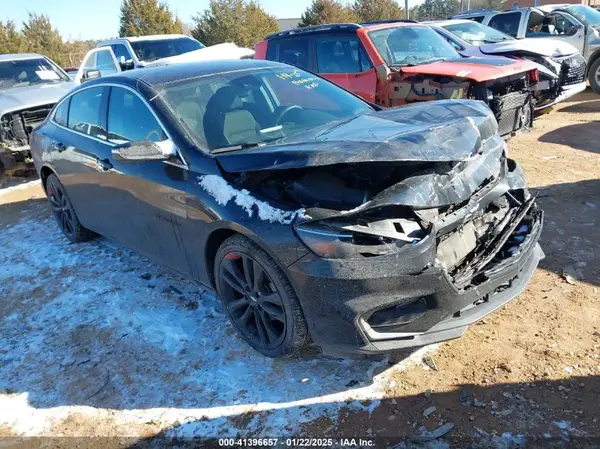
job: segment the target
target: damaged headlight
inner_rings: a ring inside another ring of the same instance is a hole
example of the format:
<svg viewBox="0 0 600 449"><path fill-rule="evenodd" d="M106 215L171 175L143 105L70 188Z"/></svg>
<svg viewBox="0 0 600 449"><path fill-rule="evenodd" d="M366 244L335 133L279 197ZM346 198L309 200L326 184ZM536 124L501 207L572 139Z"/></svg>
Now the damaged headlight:
<svg viewBox="0 0 600 449"><path fill-rule="evenodd" d="M299 237L306 246L322 258L336 259L366 257L372 257L392 254L404 247L416 244L425 237L426 233L414 219L357 219L352 222L345 222L337 220L328 220L308 222L296 225L295 229Z"/></svg>

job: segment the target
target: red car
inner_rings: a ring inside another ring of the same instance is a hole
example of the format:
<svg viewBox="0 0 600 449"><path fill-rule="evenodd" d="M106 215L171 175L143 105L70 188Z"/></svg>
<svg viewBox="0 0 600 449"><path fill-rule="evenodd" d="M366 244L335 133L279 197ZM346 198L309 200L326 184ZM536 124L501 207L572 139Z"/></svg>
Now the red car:
<svg viewBox="0 0 600 449"><path fill-rule="evenodd" d="M530 127L532 122L532 85L538 82L539 77L536 65L530 61L495 58L462 58L450 43L428 26L408 21L387 21L358 24L337 24L303 27L272 34L256 45L254 58L279 61L312 71L324 77L371 102L382 106L391 107L411 102L465 98L478 99L487 103L498 119L501 136L510 136L524 128Z"/></svg>

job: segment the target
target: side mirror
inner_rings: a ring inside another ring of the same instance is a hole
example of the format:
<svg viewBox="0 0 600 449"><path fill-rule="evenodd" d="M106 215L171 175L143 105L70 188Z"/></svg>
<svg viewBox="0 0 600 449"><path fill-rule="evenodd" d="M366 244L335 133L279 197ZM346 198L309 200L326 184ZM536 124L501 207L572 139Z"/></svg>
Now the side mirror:
<svg viewBox="0 0 600 449"><path fill-rule="evenodd" d="M101 77L101 74L99 70L95 69L90 69L92 70L88 70L84 71L83 76L83 80L88 80L97 78Z"/></svg>
<svg viewBox="0 0 600 449"><path fill-rule="evenodd" d="M119 60L119 65L122 71L130 70L134 68L134 65L133 60L129 59L130 60L125 60L122 56L120 62Z"/></svg>
<svg viewBox="0 0 600 449"><path fill-rule="evenodd" d="M112 150L112 156L114 160L125 163L128 162L162 161L167 160L171 157L171 154L163 150L163 143L157 143L146 140L133 142L117 147Z"/></svg>

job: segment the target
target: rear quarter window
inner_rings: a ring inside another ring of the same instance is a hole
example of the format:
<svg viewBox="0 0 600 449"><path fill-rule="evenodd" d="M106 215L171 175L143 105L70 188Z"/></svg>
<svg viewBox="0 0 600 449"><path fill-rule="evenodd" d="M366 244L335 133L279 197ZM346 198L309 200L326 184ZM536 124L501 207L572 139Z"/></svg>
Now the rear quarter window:
<svg viewBox="0 0 600 449"><path fill-rule="evenodd" d="M53 118L55 122L62 126L66 127L68 123L68 116L69 110L70 98L68 98L59 105L56 110Z"/></svg>

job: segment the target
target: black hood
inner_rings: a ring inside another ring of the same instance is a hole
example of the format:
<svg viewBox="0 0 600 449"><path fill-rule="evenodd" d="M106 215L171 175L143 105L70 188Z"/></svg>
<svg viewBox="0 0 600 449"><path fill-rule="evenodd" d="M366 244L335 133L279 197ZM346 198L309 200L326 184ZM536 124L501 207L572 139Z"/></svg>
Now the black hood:
<svg viewBox="0 0 600 449"><path fill-rule="evenodd" d="M233 173L250 171L291 169L349 163L380 162L453 162L468 161L484 150L481 144L497 133L497 124L493 114L483 102L471 100L444 100L435 102L426 102L360 115L344 122L334 123L328 129L305 133L257 148L217 155L217 159L225 171Z"/></svg>

